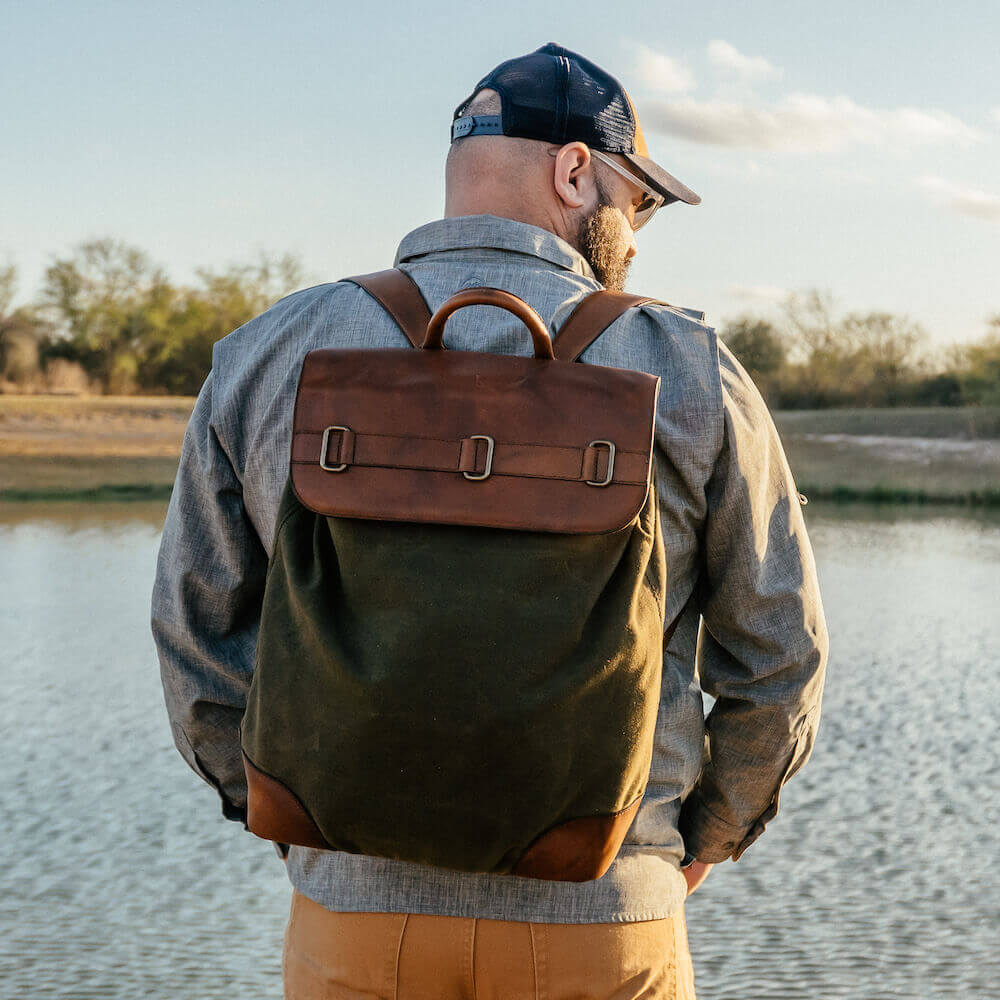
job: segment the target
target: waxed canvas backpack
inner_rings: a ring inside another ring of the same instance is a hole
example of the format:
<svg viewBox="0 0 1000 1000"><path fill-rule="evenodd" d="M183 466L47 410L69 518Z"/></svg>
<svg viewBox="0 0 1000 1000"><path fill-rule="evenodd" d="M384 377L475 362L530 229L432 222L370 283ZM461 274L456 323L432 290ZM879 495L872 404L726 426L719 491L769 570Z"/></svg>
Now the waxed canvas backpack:
<svg viewBox="0 0 1000 1000"><path fill-rule="evenodd" d="M465 871L578 881L598 878L609 868L639 807L648 777L661 682L666 572L657 506L653 440L659 377L643 372L575 362L582 351L630 306L654 300L599 290L584 299L553 340L539 315L519 297L495 288L464 289L432 315L406 272L394 270L350 278L377 299L408 336L412 349L314 349L304 358L296 394L289 473L280 504L262 609L253 681L240 733L248 785L248 828L276 842L381 856ZM519 317L534 348L532 357L442 348L444 326L452 312L475 303L497 306Z"/></svg>

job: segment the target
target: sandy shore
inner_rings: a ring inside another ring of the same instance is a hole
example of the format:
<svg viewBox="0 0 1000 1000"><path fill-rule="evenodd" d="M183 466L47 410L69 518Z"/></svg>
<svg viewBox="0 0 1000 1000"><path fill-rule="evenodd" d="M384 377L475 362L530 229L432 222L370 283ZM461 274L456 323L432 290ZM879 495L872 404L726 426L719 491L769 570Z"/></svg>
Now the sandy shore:
<svg viewBox="0 0 1000 1000"><path fill-rule="evenodd" d="M89 456L109 458L113 457L176 458L179 454L184 432L194 401L192 397L109 397L27 396L0 395L0 457L37 456L49 458Z"/></svg>
<svg viewBox="0 0 1000 1000"><path fill-rule="evenodd" d="M75 498L155 498L168 496L175 474L184 432L195 399L188 397L93 397L0 395L0 499Z"/></svg>
<svg viewBox="0 0 1000 1000"><path fill-rule="evenodd" d="M800 490L817 497L911 500L959 500L1000 504L1000 408L953 409L839 410L776 413L775 419ZM0 500L159 498L169 496L186 425L195 399L191 397L89 397L0 395Z"/></svg>

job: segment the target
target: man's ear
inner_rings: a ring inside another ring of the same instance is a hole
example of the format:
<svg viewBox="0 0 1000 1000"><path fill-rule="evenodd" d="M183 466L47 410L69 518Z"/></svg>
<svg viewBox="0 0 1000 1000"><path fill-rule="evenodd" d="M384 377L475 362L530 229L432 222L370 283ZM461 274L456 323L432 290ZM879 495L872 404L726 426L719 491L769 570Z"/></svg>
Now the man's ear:
<svg viewBox="0 0 1000 1000"><path fill-rule="evenodd" d="M567 208L576 209L582 208L587 202L588 186L592 185L591 168L591 158L589 149L584 143L576 141L562 146L554 153L555 161L553 169L553 186L556 194Z"/></svg>

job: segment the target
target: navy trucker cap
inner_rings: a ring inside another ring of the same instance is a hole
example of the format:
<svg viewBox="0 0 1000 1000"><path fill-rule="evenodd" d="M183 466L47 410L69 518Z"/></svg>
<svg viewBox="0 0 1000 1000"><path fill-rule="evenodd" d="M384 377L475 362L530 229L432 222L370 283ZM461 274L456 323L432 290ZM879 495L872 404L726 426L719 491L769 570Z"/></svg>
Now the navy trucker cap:
<svg viewBox="0 0 1000 1000"><path fill-rule="evenodd" d="M457 108L453 116L451 142L472 135L507 135L561 144L579 140L601 152L621 154L638 169L647 183L662 194L668 204L679 200L692 205L700 204L701 198L650 158L635 108L625 89L614 77L583 57L555 43L548 43L531 53L505 61L480 80L469 97L485 87L497 91L501 102L501 115L460 115Z"/></svg>

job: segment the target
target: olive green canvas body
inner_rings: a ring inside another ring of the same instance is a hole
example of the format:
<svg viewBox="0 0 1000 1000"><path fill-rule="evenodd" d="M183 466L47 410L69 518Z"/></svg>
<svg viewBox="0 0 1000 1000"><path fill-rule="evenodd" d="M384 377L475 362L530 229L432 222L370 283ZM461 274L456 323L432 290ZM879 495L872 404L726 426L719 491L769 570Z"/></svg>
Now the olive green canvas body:
<svg viewBox="0 0 1000 1000"><path fill-rule="evenodd" d="M637 801L646 787L660 690L666 569L656 500L654 459L644 503L633 521L615 532L576 534L326 516L302 505L289 480L282 497L264 598L253 680L241 733L244 752L253 765L294 793L332 848L472 872L509 873L536 838L566 820L617 813Z"/></svg>

